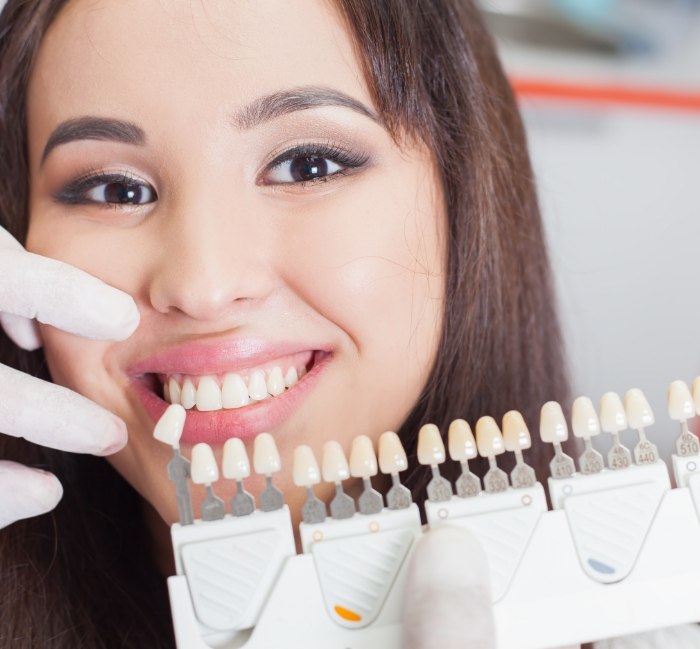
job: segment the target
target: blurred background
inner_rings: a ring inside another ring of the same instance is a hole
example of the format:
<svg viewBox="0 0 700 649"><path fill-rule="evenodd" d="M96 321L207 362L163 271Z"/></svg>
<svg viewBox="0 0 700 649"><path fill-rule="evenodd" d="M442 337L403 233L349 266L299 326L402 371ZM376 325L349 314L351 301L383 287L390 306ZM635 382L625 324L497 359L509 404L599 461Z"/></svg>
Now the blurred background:
<svg viewBox="0 0 700 649"><path fill-rule="evenodd" d="M478 0L495 38L523 110L551 252L576 395L588 395L596 403L605 391L616 391L622 396L632 386L643 389L656 415L656 424L648 431L666 459L671 454L679 426L668 418L666 403L668 383L679 378L690 384L700 373L700 0ZM636 443L636 435L631 430L621 436L630 448ZM610 447L609 436L602 434L598 445L601 451ZM700 417L692 423L700 433Z"/></svg>

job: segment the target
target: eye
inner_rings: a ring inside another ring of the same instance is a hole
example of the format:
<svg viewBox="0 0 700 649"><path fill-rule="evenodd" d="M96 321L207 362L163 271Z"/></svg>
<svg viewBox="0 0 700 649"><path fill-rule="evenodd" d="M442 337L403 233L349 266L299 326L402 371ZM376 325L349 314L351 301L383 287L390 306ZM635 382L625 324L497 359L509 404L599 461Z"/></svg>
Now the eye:
<svg viewBox="0 0 700 649"><path fill-rule="evenodd" d="M261 184L270 185L281 185L303 184L327 181L346 174L351 171L362 167L368 162L369 156L361 153L355 153L342 148L323 144L306 144L291 149L281 154L270 163L260 180Z"/></svg>
<svg viewBox="0 0 700 649"><path fill-rule="evenodd" d="M101 183L84 193L87 200L98 203L139 205L153 202L155 199L155 191L149 186L133 182L115 182Z"/></svg>

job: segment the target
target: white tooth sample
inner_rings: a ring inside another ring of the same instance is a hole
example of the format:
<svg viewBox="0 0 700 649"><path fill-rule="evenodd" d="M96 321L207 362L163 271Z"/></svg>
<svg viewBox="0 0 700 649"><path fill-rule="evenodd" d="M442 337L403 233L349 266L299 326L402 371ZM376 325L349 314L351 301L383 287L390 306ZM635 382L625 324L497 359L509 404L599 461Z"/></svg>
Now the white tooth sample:
<svg viewBox="0 0 700 649"><path fill-rule="evenodd" d="M263 370L255 370L250 376L248 382L248 394L252 400L259 401L266 399L268 396L267 386L265 378L265 374Z"/></svg>
<svg viewBox="0 0 700 649"><path fill-rule="evenodd" d="M668 411L671 419L682 422L692 418L695 414L695 408L690 390L685 382L681 380L677 380L670 384L668 392Z"/></svg>
<svg viewBox="0 0 700 649"><path fill-rule="evenodd" d="M202 376L199 380L196 395L196 406L199 411L213 411L222 409L222 396L221 391L215 377L211 376Z"/></svg>
<svg viewBox="0 0 700 649"><path fill-rule="evenodd" d="M418 460L420 464L428 466L435 466L444 462L446 457L444 444L438 427L434 424L425 424L419 429L417 451Z"/></svg>
<svg viewBox="0 0 700 649"><path fill-rule="evenodd" d="M600 406L600 420L603 431L611 433L616 433L628 427L626 414L624 406L618 394L614 392L607 392L601 397Z"/></svg>
<svg viewBox="0 0 700 649"><path fill-rule="evenodd" d="M568 439L568 427L560 403L551 401L544 404L541 409L540 418L540 437L543 442L560 444Z"/></svg>
<svg viewBox="0 0 700 649"><path fill-rule="evenodd" d="M502 431L505 449L510 452L522 451L531 447L531 437L527 426L521 413L515 410L511 410L503 416L502 425Z"/></svg>
<svg viewBox="0 0 700 649"><path fill-rule="evenodd" d="M475 439L471 428L467 421L463 419L457 419L452 421L448 429L448 444L449 454L452 460L462 462L468 461L477 457L477 451Z"/></svg>
<svg viewBox="0 0 700 649"><path fill-rule="evenodd" d="M229 438L225 443L223 449L222 471L224 478L240 481L250 476L250 465L248 456L244 445L241 439L237 438Z"/></svg>
<svg viewBox="0 0 700 649"><path fill-rule="evenodd" d="M340 443L336 441L329 441L324 444L322 460L322 473L324 481L331 483L338 483L350 478L350 473L348 463Z"/></svg>
<svg viewBox="0 0 700 649"><path fill-rule="evenodd" d="M277 396L285 391L286 388L281 368L277 366L270 371L266 382L267 390L268 393L273 396Z"/></svg>
<svg viewBox="0 0 700 649"><path fill-rule="evenodd" d="M367 479L377 474L378 470L376 457L372 441L367 435L361 435L354 438L352 443L350 457L350 472L352 476Z"/></svg>
<svg viewBox="0 0 700 649"><path fill-rule="evenodd" d="M393 475L408 469L407 457L405 451L398 435L392 431L387 431L380 436L378 444L378 450L379 464L381 472L388 475Z"/></svg>
<svg viewBox="0 0 700 649"><path fill-rule="evenodd" d="M181 404L181 391L180 387L178 383L175 379L171 377L168 382L168 389L170 397L170 402L173 404Z"/></svg>
<svg viewBox="0 0 700 649"><path fill-rule="evenodd" d="M296 486L307 488L319 483L321 479L320 469L312 449L307 445L301 445L295 448L293 456L293 481Z"/></svg>
<svg viewBox="0 0 700 649"><path fill-rule="evenodd" d="M505 452L505 448L502 434L496 421L491 416L483 416L477 421L476 428L476 436L477 448L480 456L488 458L496 456Z"/></svg>
<svg viewBox="0 0 700 649"><path fill-rule="evenodd" d="M650 426L655 423L655 418L652 410L643 392L639 389L633 388L626 393L624 400L624 406L629 425L635 429L642 429Z"/></svg>
<svg viewBox="0 0 700 649"><path fill-rule="evenodd" d="M186 410L179 404L171 404L165 411L154 427L153 434L154 438L175 448L179 448L179 442L185 422L186 416Z"/></svg>
<svg viewBox="0 0 700 649"><path fill-rule="evenodd" d="M249 404L249 400L248 389L243 379L239 374L233 373L229 373L225 375L221 391L222 395L222 404L223 408L238 408Z"/></svg>
<svg viewBox="0 0 700 649"><path fill-rule="evenodd" d="M695 406L696 414L700 415L700 375L693 380L692 386L692 392L694 404Z"/></svg>
<svg viewBox="0 0 700 649"><path fill-rule="evenodd" d="M169 385L167 381L166 380L163 384L163 398L166 402L171 403L170 396Z"/></svg>
<svg viewBox="0 0 700 649"><path fill-rule="evenodd" d="M281 469L281 463L279 453L275 443L274 439L270 433L262 433L257 435L254 441L254 451L253 455L254 467L256 473L264 475L270 475L277 472Z"/></svg>
<svg viewBox="0 0 700 649"><path fill-rule="evenodd" d="M296 368L294 367L290 367L284 377L284 382L286 387L289 388L296 384L299 379Z"/></svg>
<svg viewBox="0 0 700 649"><path fill-rule="evenodd" d="M194 407L196 403L196 390L193 383L190 378L186 378L183 383L180 398L182 406L186 409L190 409Z"/></svg>
<svg viewBox="0 0 700 649"><path fill-rule="evenodd" d="M198 443L193 446L191 460L191 480L196 484L202 484L207 485L217 481L219 477L219 473L212 449L207 443Z"/></svg>
<svg viewBox="0 0 700 649"><path fill-rule="evenodd" d="M580 396L573 402L572 409L572 428L575 437L585 439L597 436L601 431L600 422L592 400L585 396Z"/></svg>

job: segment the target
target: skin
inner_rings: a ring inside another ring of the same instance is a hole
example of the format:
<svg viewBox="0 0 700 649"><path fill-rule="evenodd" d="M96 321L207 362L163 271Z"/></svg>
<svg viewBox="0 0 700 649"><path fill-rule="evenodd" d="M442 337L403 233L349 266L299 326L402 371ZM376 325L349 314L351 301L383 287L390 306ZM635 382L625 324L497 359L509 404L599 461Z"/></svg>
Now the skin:
<svg viewBox="0 0 700 649"><path fill-rule="evenodd" d="M313 0L167 3L157 0L74 0L61 12L43 42L30 81L27 106L30 165L30 211L28 250L70 263L131 294L139 307L142 321L132 338L118 343L88 341L47 326L40 327L47 359L54 380L83 394L120 416L128 424L129 444L108 459L153 508L148 518L158 543L168 544L165 524L178 520L174 493L165 471L171 449L152 438L153 424L129 381L128 368L147 355L180 343L241 340L289 341L332 352L322 374L272 432L285 467L276 479L296 517L306 494L291 482L291 455L297 444L311 444L320 462L323 441L336 438L349 453L352 436L397 429L418 398L435 358L444 299L444 212L431 156L422 146L396 143L378 120L345 106L321 106L281 115L251 126L232 119L246 105L264 95L298 87L325 87L345 94L375 111L349 36L330 3ZM287 168L268 168L280 152L298 143L329 144L367 159L360 167L322 181L282 185ZM140 205L66 204L55 196L78 176L103 171L129 174L154 190L158 200ZM84 116L108 117L133 122L146 134L143 145L90 139L60 143L41 161L49 136L61 122ZM216 483L217 494L227 499L234 490L230 480ZM319 485L315 492L329 502L333 485ZM258 494L261 480L251 477L245 487ZM202 496L195 492L195 512Z"/></svg>

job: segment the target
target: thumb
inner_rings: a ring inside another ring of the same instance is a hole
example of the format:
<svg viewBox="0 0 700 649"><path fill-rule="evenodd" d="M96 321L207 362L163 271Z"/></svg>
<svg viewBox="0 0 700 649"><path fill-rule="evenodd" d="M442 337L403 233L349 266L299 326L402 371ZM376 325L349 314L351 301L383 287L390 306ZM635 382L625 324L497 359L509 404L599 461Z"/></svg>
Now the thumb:
<svg viewBox="0 0 700 649"><path fill-rule="evenodd" d="M473 535L465 530L454 527L446 526L427 532L418 542L409 564L404 602L404 638L403 649L496 649L495 630L491 606L490 580L487 559L481 546Z"/></svg>

